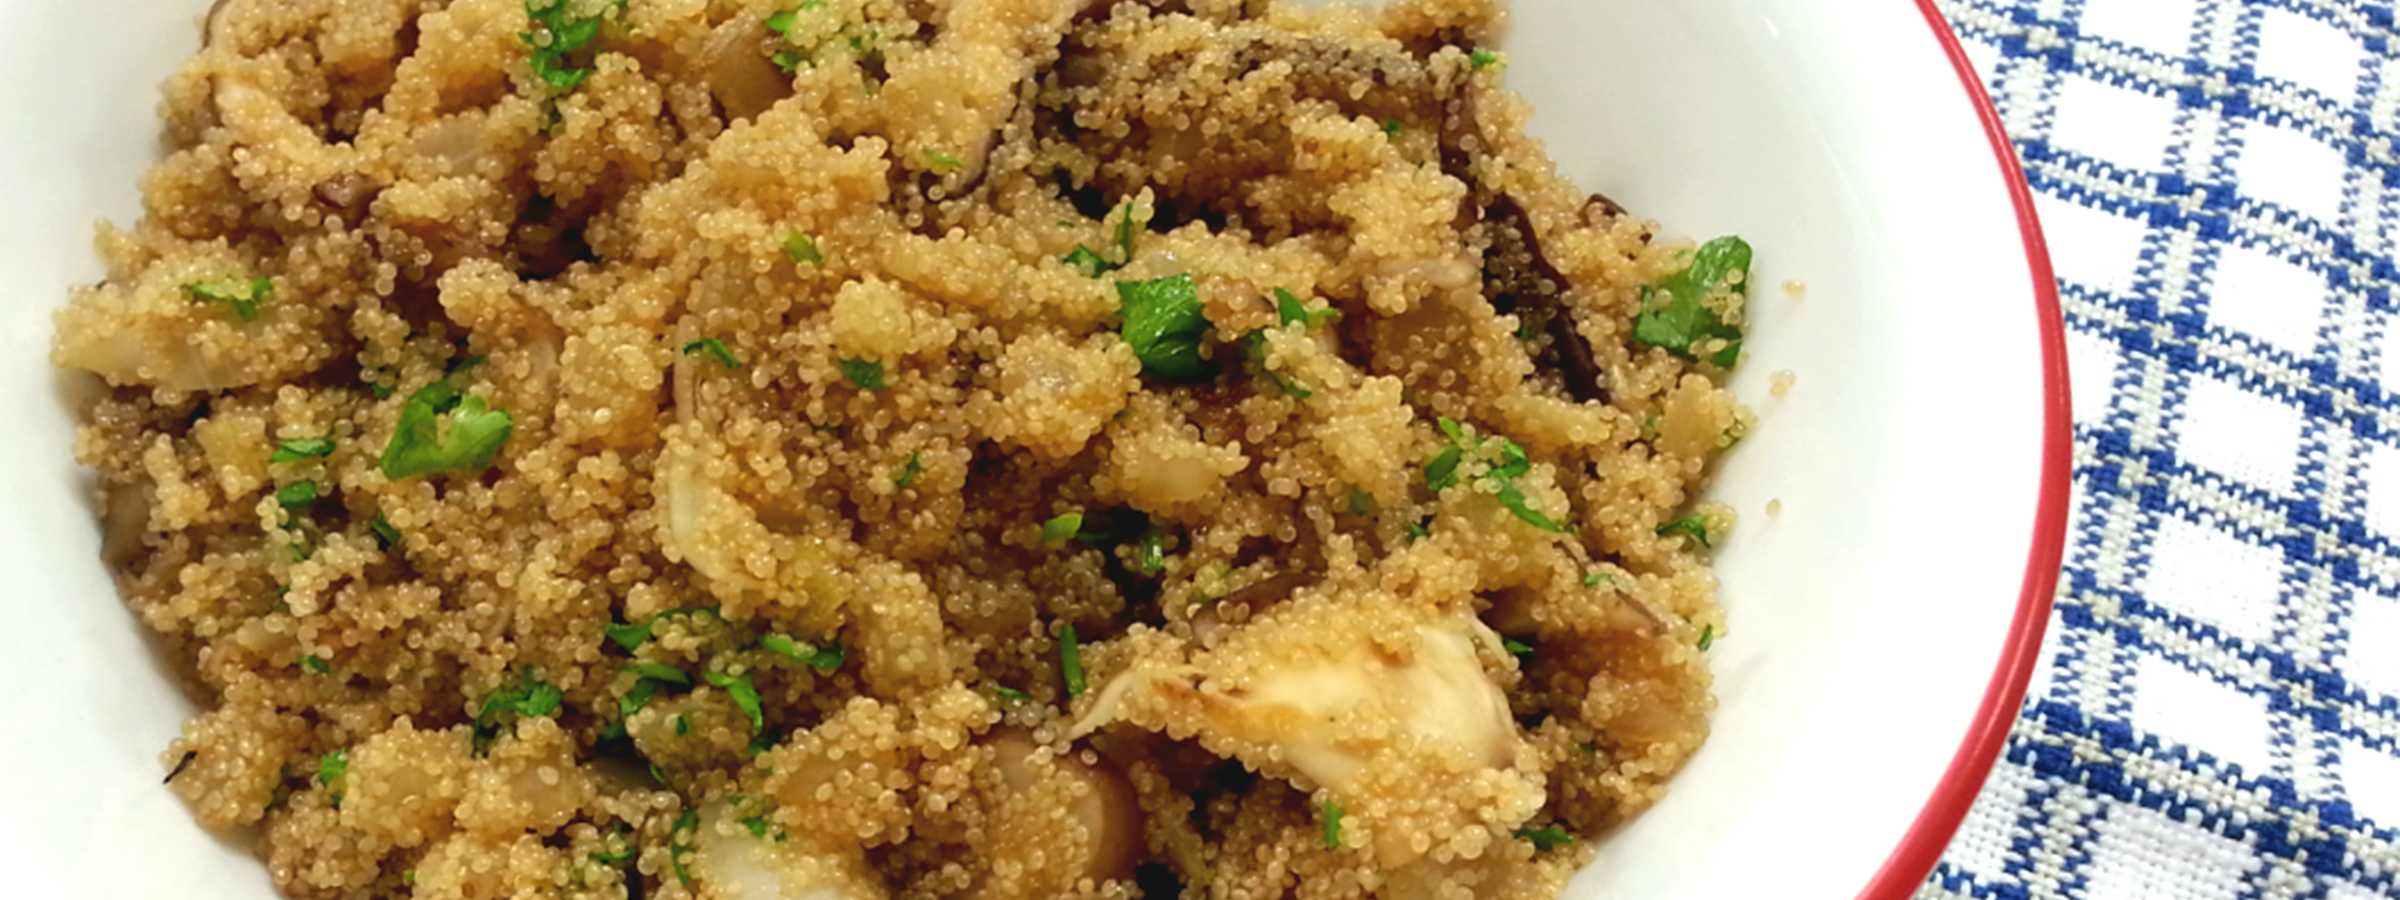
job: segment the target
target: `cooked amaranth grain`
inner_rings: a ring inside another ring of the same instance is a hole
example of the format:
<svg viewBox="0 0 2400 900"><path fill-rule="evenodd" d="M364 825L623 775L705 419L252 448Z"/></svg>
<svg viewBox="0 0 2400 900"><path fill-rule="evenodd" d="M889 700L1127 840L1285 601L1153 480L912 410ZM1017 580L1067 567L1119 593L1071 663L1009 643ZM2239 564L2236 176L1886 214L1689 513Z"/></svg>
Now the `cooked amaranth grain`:
<svg viewBox="0 0 2400 900"><path fill-rule="evenodd" d="M208 707L165 752L173 788L210 829L256 828L276 884L296 898L1552 897L1588 852L1585 840L1649 806L1703 739L1712 702L1702 649L1723 627L1703 546L1725 535L1732 513L1693 500L1713 458L1750 426L1719 381L1739 356L1747 246L1680 242L1563 180L1523 128L1488 1L1426 0L1322 11L1269 0L1092 3L1063 0L634 0L224 0L205 22L206 44L164 88L165 156L143 180L144 216L99 238L110 271L59 315L55 362L106 379L76 449L100 477L107 555L129 604L190 671Z"/></svg>

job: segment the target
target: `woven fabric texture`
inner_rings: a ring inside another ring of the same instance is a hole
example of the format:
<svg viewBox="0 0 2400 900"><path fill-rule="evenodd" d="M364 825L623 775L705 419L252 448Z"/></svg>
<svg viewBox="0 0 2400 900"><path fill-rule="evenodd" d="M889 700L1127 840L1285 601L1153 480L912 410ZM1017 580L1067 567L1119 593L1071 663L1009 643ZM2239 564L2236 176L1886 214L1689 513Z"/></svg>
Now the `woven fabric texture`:
<svg viewBox="0 0 2400 900"><path fill-rule="evenodd" d="M2033 184L2061 283L2075 396L2074 491L2066 561L2044 657L2000 764L1919 898L2203 899L2400 897L2400 508L2400 328L2395 328L2395 241L2400 241L2400 63L2391 5L2309 0L1941 0L2004 116Z"/></svg>

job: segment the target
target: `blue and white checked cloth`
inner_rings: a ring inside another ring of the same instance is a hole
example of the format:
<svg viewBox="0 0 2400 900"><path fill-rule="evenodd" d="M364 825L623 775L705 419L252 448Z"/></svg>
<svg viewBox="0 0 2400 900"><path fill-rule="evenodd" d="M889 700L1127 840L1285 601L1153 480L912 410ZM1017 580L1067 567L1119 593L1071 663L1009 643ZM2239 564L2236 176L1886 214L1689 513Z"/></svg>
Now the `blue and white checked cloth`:
<svg viewBox="0 0 2400 900"><path fill-rule="evenodd" d="M2400 408L2400 35L2387 0L1940 0L1989 85L2036 188L2064 299L2076 405L2073 515L2048 648L2003 757L1956 840L1917 898L2207 899L2400 897Z"/></svg>

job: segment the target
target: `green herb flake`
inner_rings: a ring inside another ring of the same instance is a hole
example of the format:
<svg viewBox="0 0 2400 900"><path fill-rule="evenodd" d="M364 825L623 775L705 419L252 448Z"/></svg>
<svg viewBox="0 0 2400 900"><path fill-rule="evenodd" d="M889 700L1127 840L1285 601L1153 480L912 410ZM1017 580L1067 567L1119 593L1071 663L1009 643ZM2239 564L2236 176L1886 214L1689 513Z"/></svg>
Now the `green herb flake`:
<svg viewBox="0 0 2400 900"><path fill-rule="evenodd" d="M1352 515L1362 517L1374 515L1376 506L1373 496L1360 489L1354 488L1349 492L1348 503L1348 510Z"/></svg>
<svg viewBox="0 0 2400 900"><path fill-rule="evenodd" d="M1081 660L1080 645L1075 627L1071 624L1063 624L1058 633L1061 670L1064 683L1070 700L1082 696L1087 686Z"/></svg>
<svg viewBox="0 0 2400 900"><path fill-rule="evenodd" d="M1583 585L1587 587L1596 587L1605 582L1610 583L1614 583L1614 576L1603 573L1595 573L1586 575L1583 581Z"/></svg>
<svg viewBox="0 0 2400 900"><path fill-rule="evenodd" d="M483 744L493 736L505 717L547 717L558 711L565 696L560 690L542 680L536 672L521 671L516 682L504 685L487 696L479 708L474 722L475 742L479 754Z"/></svg>
<svg viewBox="0 0 2400 900"><path fill-rule="evenodd" d="M1388 136L1398 136L1404 129L1404 125L1398 118L1386 118L1382 124L1382 130Z"/></svg>
<svg viewBox="0 0 2400 900"><path fill-rule="evenodd" d="M1326 849L1337 849L1342 846L1341 829L1343 811L1337 802L1329 800L1323 806L1323 830L1322 843Z"/></svg>
<svg viewBox="0 0 2400 900"><path fill-rule="evenodd" d="M313 654L301 656L298 663L302 669L308 673L321 675L331 672L329 663L320 656Z"/></svg>
<svg viewBox="0 0 2400 900"><path fill-rule="evenodd" d="M271 300L273 289L271 280L262 276L245 281L233 279L184 285L183 290L199 301L225 304L231 307L242 322L255 322L260 316L260 307Z"/></svg>
<svg viewBox="0 0 2400 900"><path fill-rule="evenodd" d="M379 464L390 482L433 473L478 471L489 466L513 431L513 420L508 412L489 408L483 397L461 395L448 381L437 381L411 395L402 412ZM446 434L439 417L445 412L450 416Z"/></svg>
<svg viewBox="0 0 2400 900"><path fill-rule="evenodd" d="M677 715L673 720L674 733L679 737L688 736L690 727L688 717L681 715Z"/></svg>
<svg viewBox="0 0 2400 900"><path fill-rule="evenodd" d="M830 672L838 669L846 657L846 650L841 644L833 642L813 647L780 635L770 634L761 638L761 647L771 653L808 666L821 672Z"/></svg>
<svg viewBox="0 0 2400 900"><path fill-rule="evenodd" d="M1341 315L1339 310L1329 308L1321 311L1311 310L1286 289L1279 287L1273 290L1276 301L1279 323L1286 326L1297 324L1305 328L1312 327L1319 322L1335 319Z"/></svg>
<svg viewBox="0 0 2400 900"><path fill-rule="evenodd" d="M405 885L414 885L417 880L417 872L414 868L405 870L401 874L401 882Z"/></svg>
<svg viewBox="0 0 2400 900"><path fill-rule="evenodd" d="M329 456L336 448L336 442L330 438L316 438L314 439L292 439L279 441L277 448L270 457L270 463L282 464Z"/></svg>
<svg viewBox="0 0 2400 900"><path fill-rule="evenodd" d="M1129 201L1122 206L1123 213L1118 223L1115 241L1120 251L1119 267L1131 264L1136 251L1136 236L1138 232L1135 224L1133 203Z"/></svg>
<svg viewBox="0 0 2400 900"><path fill-rule="evenodd" d="M816 241L810 236L794 229L787 234L781 246L784 255L797 264L822 265L825 259Z"/></svg>
<svg viewBox="0 0 2400 900"><path fill-rule="evenodd" d="M765 816L761 815L740 820L740 822L754 837L765 838L770 828Z"/></svg>
<svg viewBox="0 0 2400 900"><path fill-rule="evenodd" d="M1018 704L1031 703L1031 697L1022 691L1005 686L994 686L993 690L995 694L1005 701Z"/></svg>
<svg viewBox="0 0 2400 900"><path fill-rule="evenodd" d="M293 563L305 563L313 556L313 548L305 542L295 542L287 545L287 550Z"/></svg>
<svg viewBox="0 0 2400 900"><path fill-rule="evenodd" d="M629 718L644 708L659 688L659 682L645 678L637 680L634 686L619 700L619 713L621 718Z"/></svg>
<svg viewBox="0 0 2400 900"><path fill-rule="evenodd" d="M1690 265L1682 272L1668 278L1655 288L1645 287L1633 335L1638 343L1660 348L1687 359L1695 359L1694 346L1713 338L1729 342L1707 360L1726 368L1738 361L1743 333L1739 326L1728 323L1706 302L1711 293L1726 284L1734 284L1737 298L1746 292L1753 250L1742 238L1728 236L1709 241L1694 253Z"/></svg>
<svg viewBox="0 0 2400 900"><path fill-rule="evenodd" d="M880 391L886 388L885 366L880 362L875 361L843 358L835 362L846 379L855 386L868 391Z"/></svg>
<svg viewBox="0 0 2400 900"><path fill-rule="evenodd" d="M1572 842L1573 837L1558 825L1552 825L1539 829L1521 829L1515 832L1515 837L1532 842L1538 852L1548 852Z"/></svg>
<svg viewBox="0 0 2400 900"><path fill-rule="evenodd" d="M936 150L925 150L923 156L931 170L937 174L946 175L957 173L964 168L964 163L956 158Z"/></svg>
<svg viewBox="0 0 2400 900"><path fill-rule="evenodd" d="M389 523L381 513L369 522L367 527L377 540L380 548L387 550L398 545L402 542L402 535L396 528Z"/></svg>
<svg viewBox="0 0 2400 900"><path fill-rule="evenodd" d="M598 35L602 25L602 16L578 17L572 14L571 0L527 0L525 7L527 14L540 33L532 31L517 33L520 40L532 53L530 63L535 74L558 91L571 91L594 71L589 65L576 66L569 63L568 56L589 46Z"/></svg>
<svg viewBox="0 0 2400 900"><path fill-rule="evenodd" d="M319 784L328 790L328 797L330 805L338 807L343 796L338 783L346 773L348 764L346 750L336 750L321 757L318 764L317 777Z"/></svg>
<svg viewBox="0 0 2400 900"><path fill-rule="evenodd" d="M1498 501L1519 519L1543 531L1562 534L1569 530L1532 506L1530 502L1514 484L1503 484L1497 495Z"/></svg>
<svg viewBox="0 0 2400 900"><path fill-rule="evenodd" d="M765 27L776 34L787 37L797 18L799 8L778 11L765 20Z"/></svg>
<svg viewBox="0 0 2400 900"><path fill-rule="evenodd" d="M314 503L319 498L318 485L313 481L299 481L286 486L278 490L275 495L278 505L287 510L297 509Z"/></svg>
<svg viewBox="0 0 2400 900"><path fill-rule="evenodd" d="M1463 450L1455 445L1443 449L1426 465L1424 473L1426 486L1429 491L1439 492L1458 483L1457 470L1463 459Z"/></svg>
<svg viewBox="0 0 2400 900"><path fill-rule="evenodd" d="M627 666L626 670L634 673L643 678L674 685L691 685L689 676L677 667L657 662L643 661Z"/></svg>
<svg viewBox="0 0 2400 900"><path fill-rule="evenodd" d="M1405 532L1410 539L1421 539L1429 536L1429 530L1424 523L1411 523L1406 527Z"/></svg>
<svg viewBox="0 0 2400 900"><path fill-rule="evenodd" d="M684 861L685 856L694 848L686 842L686 835L695 836L698 823L697 810L686 808L671 825L669 853L671 869L681 884L688 887L692 882Z"/></svg>
<svg viewBox="0 0 2400 900"><path fill-rule="evenodd" d="M638 847L629 841L611 848L587 854L591 860L605 865L616 866L634 859L638 854Z"/></svg>
<svg viewBox="0 0 2400 900"><path fill-rule="evenodd" d="M908 460L894 481L895 490L906 490L912 487L922 475L923 470L921 458L921 454L912 452Z"/></svg>
<svg viewBox="0 0 2400 900"><path fill-rule="evenodd" d="M721 340L714 338L706 338L687 344L683 349L683 353L704 355L712 358L729 370L739 371L742 367L742 363Z"/></svg>
<svg viewBox="0 0 2400 900"><path fill-rule="evenodd" d="M1042 540L1045 545L1062 546L1075 538L1082 529L1084 517L1080 512L1061 514L1048 520L1042 525Z"/></svg>
<svg viewBox="0 0 2400 900"><path fill-rule="evenodd" d="M1535 646L1515 638L1503 638L1503 647L1507 652L1521 660L1528 660L1535 652Z"/></svg>
<svg viewBox="0 0 2400 900"><path fill-rule="evenodd" d="M1155 576L1164 571L1164 547L1165 533L1154 527L1144 532L1137 544L1135 567L1142 575Z"/></svg>
<svg viewBox="0 0 2400 900"><path fill-rule="evenodd" d="M784 48L771 55L770 59L779 68L788 73L795 73L803 66L810 62L810 56L804 51L794 48Z"/></svg>
<svg viewBox="0 0 2400 900"><path fill-rule="evenodd" d="M1702 634L1697 644L1697 649L1704 652L1710 650L1715 640L1713 624L1705 625Z"/></svg>
<svg viewBox="0 0 2400 900"><path fill-rule="evenodd" d="M1704 548L1712 548L1708 518L1703 514L1696 514L1658 526L1655 533L1662 536L1680 535L1693 538Z"/></svg>
<svg viewBox="0 0 2400 900"><path fill-rule="evenodd" d="M754 735L763 733L765 727L761 696L748 674L732 675L711 671L705 675L706 683L726 690L738 708L750 718Z"/></svg>
<svg viewBox="0 0 2400 900"><path fill-rule="evenodd" d="M629 653L634 651L652 637L653 621L637 624L612 622L602 628L605 637Z"/></svg>
<svg viewBox="0 0 2400 900"><path fill-rule="evenodd" d="M1117 268L1087 246L1079 244L1061 261L1079 270L1085 277L1096 278Z"/></svg>
<svg viewBox="0 0 2400 900"><path fill-rule="evenodd" d="M1469 53L1469 61L1472 69L1480 70L1502 62L1503 58L1498 52L1484 48L1477 48Z"/></svg>
<svg viewBox="0 0 2400 900"><path fill-rule="evenodd" d="M1210 330L1194 282L1188 274L1147 281L1119 281L1116 285L1120 301L1122 335L1141 361L1146 374L1172 381L1187 382L1203 380L1212 373L1199 351Z"/></svg>

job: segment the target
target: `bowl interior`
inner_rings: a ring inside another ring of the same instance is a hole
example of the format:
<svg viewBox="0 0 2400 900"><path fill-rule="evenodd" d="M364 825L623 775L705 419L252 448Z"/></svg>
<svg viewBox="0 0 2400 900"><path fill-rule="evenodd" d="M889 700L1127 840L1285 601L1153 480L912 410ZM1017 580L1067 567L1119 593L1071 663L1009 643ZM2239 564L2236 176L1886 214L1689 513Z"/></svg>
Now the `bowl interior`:
<svg viewBox="0 0 2400 900"><path fill-rule="evenodd" d="M1942 776L1990 681L2017 606L2040 489L2044 390L2033 289L2005 185L1959 81L1914 7L1826 0L1517 0L1507 78L1539 110L1532 126L1571 177L1686 236L1744 235L1758 248L1749 357L1733 383L1762 420L1712 488L1743 517L1718 561L1732 627L1713 648L1721 702L1713 738L1655 809L1610 838L1570 896L1646 900L1754 895L1853 896L1890 854ZM47 366L50 316L69 286L99 279L90 223L136 216L138 176L156 152L156 86L194 45L204 0L22 0L0 6L0 120L20 123L26 137L0 146L0 267L11 273L0 335L0 406L16 435L0 445L0 569L13 573L10 627L0 629L0 652L18 689L0 696L13 738L0 744L0 861L27 896L263 900L272 896L262 868L232 843L200 833L160 781L158 755L192 708L153 657L99 565L86 478L72 463L68 384ZM1787 397L1769 396L1772 372L1797 375Z"/></svg>

